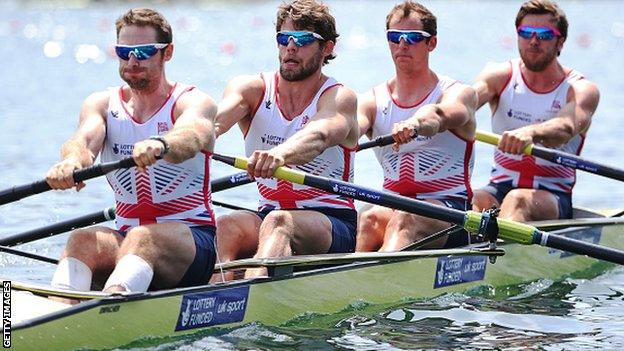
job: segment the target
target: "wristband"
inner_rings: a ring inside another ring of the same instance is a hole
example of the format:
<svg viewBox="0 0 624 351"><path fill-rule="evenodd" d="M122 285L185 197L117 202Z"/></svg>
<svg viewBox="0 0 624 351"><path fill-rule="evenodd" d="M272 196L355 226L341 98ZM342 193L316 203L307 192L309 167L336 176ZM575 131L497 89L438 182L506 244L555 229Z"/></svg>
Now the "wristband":
<svg viewBox="0 0 624 351"><path fill-rule="evenodd" d="M163 156L170 151L170 147L167 141L161 136L153 136L148 139L153 140L155 140L160 142L163 144L164 148L160 156Z"/></svg>

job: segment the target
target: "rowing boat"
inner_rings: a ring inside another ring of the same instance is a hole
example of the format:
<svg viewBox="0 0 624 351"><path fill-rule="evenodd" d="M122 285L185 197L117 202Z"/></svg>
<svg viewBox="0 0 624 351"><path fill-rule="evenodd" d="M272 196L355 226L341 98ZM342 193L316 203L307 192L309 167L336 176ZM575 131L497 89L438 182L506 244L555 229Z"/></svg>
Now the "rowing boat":
<svg viewBox="0 0 624 351"><path fill-rule="evenodd" d="M478 244L456 249L408 251L392 253L362 253L301 256L270 259L246 259L219 265L216 269L238 269L252 267L268 267L270 276L248 280L238 280L226 283L143 293L109 294L98 292L73 292L35 284L12 281L12 346L17 350L41 350L99 349L119 347L140 339L173 337L213 328L226 328L256 322L271 326L284 325L313 313L322 314L336 313L353 304L362 303L387 306L411 299L428 298L454 292L465 292L481 287L499 290L541 279L560 280L570 276L589 278L602 272L612 264L548 248L500 241L496 248ZM583 219L568 221L568 227L555 232L560 235L615 248L624 248L624 221L592 221L606 218L594 212L576 209L575 216ZM71 306L45 298L50 295L84 299L81 303ZM564 224L546 221L531 224L560 227Z"/></svg>

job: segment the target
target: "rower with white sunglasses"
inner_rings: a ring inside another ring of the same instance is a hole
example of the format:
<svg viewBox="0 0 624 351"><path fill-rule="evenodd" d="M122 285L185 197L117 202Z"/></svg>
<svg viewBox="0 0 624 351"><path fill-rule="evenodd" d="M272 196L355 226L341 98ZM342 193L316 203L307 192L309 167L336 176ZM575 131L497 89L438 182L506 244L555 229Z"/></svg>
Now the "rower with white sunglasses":
<svg viewBox="0 0 624 351"><path fill-rule="evenodd" d="M358 98L358 121L361 135L366 134L370 139L392 132L396 144L375 149L376 156L383 169L384 179L383 188L387 191L464 211L469 209L472 194L470 180L474 159L476 93L472 88L446 76L438 75L430 69L429 59L437 44L437 19L424 5L411 1L406 1L395 6L386 17L386 37L395 67L396 75ZM357 251L396 251L430 234L449 227L448 223L384 207L368 205L360 209L358 221ZM451 247L466 244L469 238L466 232L457 232L432 243L438 247Z"/></svg>
<svg viewBox="0 0 624 351"><path fill-rule="evenodd" d="M156 11L144 8L130 10L116 21L117 43L115 51L119 59L119 75L128 84L92 94L83 103L78 129L61 148L61 161L51 168L47 175L48 184L55 189L82 188L85 184L73 182L72 171L91 166L99 153L102 163L132 157L137 166L109 173L107 177L115 196L116 204L116 229L100 226L76 230L70 236L52 281L54 287L81 291L102 288L109 292L142 292L149 290L205 284L211 274L215 261L215 219L210 200L209 165L214 143L213 121L217 106L209 96L194 87L170 81L165 77L165 65L173 56L172 30L165 18Z"/></svg>

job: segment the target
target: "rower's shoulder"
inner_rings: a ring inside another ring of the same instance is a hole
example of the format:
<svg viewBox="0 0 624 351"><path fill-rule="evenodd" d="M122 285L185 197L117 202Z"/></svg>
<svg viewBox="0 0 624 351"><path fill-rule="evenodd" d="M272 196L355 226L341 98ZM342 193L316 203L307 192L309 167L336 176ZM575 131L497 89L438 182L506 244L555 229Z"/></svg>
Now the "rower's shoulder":
<svg viewBox="0 0 624 351"><path fill-rule="evenodd" d="M118 89L109 88L109 89L101 91L94 92L87 96L83 102L82 106L83 110L99 111L103 113L107 110L110 99L113 94L118 93Z"/></svg>
<svg viewBox="0 0 624 351"><path fill-rule="evenodd" d="M265 87L265 82L262 74L257 74L253 75L240 75L233 78L229 81L226 87L226 92L231 91L235 91L242 94L260 94L264 93Z"/></svg>
<svg viewBox="0 0 624 351"><path fill-rule="evenodd" d="M493 80L508 79L512 72L512 61L507 61L503 62L488 62L481 71L477 77L477 81L482 80Z"/></svg>

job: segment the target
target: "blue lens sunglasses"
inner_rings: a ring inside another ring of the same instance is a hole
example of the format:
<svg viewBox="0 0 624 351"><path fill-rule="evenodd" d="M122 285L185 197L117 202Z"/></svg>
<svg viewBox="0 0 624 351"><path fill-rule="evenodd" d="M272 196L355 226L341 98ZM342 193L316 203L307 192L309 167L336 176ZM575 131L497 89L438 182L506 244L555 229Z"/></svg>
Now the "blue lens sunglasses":
<svg viewBox="0 0 624 351"><path fill-rule="evenodd" d="M412 45L420 42L427 38L431 37L430 33L420 30L386 30L387 40L398 45L400 42L402 38L408 45Z"/></svg>
<svg viewBox="0 0 624 351"><path fill-rule="evenodd" d="M277 33L276 38L278 44L283 46L287 46L291 38L297 47L301 47L309 45L318 40L322 41L325 40L322 36L314 32L306 31L281 31Z"/></svg>
<svg viewBox="0 0 624 351"><path fill-rule="evenodd" d="M129 45L115 45L115 52L119 58L126 61L130 59L130 55L134 55L137 60L145 60L150 58L156 54L160 49L166 48L170 44L166 43L151 43L153 44Z"/></svg>

